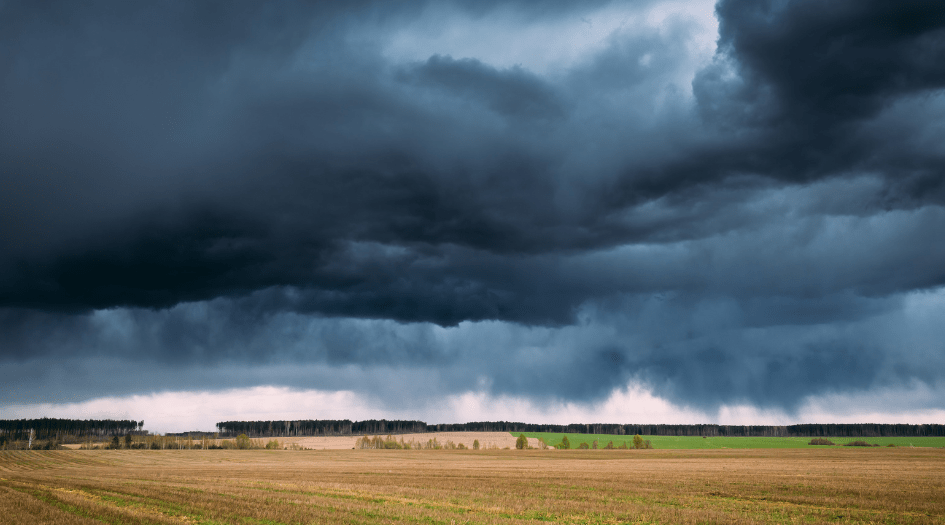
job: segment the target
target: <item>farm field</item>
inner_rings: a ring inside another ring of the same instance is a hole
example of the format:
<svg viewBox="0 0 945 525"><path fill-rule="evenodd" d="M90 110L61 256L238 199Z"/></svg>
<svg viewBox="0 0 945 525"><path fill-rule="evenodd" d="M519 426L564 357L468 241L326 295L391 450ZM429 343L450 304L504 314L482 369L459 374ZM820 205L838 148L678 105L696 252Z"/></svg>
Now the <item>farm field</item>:
<svg viewBox="0 0 945 525"><path fill-rule="evenodd" d="M501 524L550 523L587 524L653 523L945 523L945 450L897 448L823 448L803 450L649 450L603 451L489 450L481 451L355 450L293 451L289 450L77 451L0 451L0 509L3 523L220 524Z"/></svg>
<svg viewBox="0 0 945 525"><path fill-rule="evenodd" d="M640 436L651 441L654 449L756 449L779 448L831 448L828 446L809 446L810 437L711 437L703 438L699 436ZM602 449L611 440L616 448L625 442L631 447L633 436L621 435L595 434L524 432L527 438L541 439L551 447L561 442L563 436L567 436L572 448L577 448L582 442L591 445L595 439ZM882 446L892 444L898 447L945 447L945 437L894 437L866 438L832 437L828 439L839 445L854 441L861 441ZM521 433L512 433L515 437Z"/></svg>
<svg viewBox="0 0 945 525"><path fill-rule="evenodd" d="M450 442L457 446L461 444L467 448L473 448L475 441L479 441L480 447L484 449L493 448L515 448L517 435L513 435L507 432L432 432L419 434L398 434L392 437L398 441L402 441L415 447L426 443L430 440L436 440L439 444L444 446ZM271 440L276 440L281 447L290 448L296 447L314 450L349 450L355 447L357 441L361 436L352 435L348 436L306 436L294 437L250 438L257 447L262 448ZM539 439L529 438L529 445L536 448L540 447ZM209 440L215 445L219 445L228 440L232 442L234 438ZM78 451L83 444L70 444L63 447ZM108 444L108 440L94 443L98 446L104 446ZM198 447L201 440L197 439ZM185 438L180 439L186 443Z"/></svg>

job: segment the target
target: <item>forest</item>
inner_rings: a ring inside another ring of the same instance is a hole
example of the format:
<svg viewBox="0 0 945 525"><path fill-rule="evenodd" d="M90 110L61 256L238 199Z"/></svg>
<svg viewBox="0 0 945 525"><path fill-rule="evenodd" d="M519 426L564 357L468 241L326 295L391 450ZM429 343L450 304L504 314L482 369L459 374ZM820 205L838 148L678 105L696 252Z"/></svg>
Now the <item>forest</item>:
<svg viewBox="0 0 945 525"><path fill-rule="evenodd" d="M354 422L350 420L307 420L287 421L280 420L276 421L232 421L216 423L216 426L221 437L232 437L242 433L252 437L332 436L353 435L376 435L387 434L420 433L432 431L429 425L421 421L383 420L370 420Z"/></svg>
<svg viewBox="0 0 945 525"><path fill-rule="evenodd" d="M699 436L762 437L885 437L908 436L945 436L945 425L939 424L912 425L908 424L805 424L781 426L761 425L746 426L705 424L690 425L638 424L575 424L563 425L510 422L478 422L443 424L428 424L421 421L381 420L354 421L348 420L307 420L291 421L276 420L272 421L229 421L216 424L221 436L234 436L241 434L256 437L324 436L337 435L372 435L435 432L540 432L664 436Z"/></svg>
<svg viewBox="0 0 945 525"><path fill-rule="evenodd" d="M85 420L73 419L42 418L32 419L0 420L0 445L9 441L28 440L32 430L34 439L41 440L53 440L60 441L90 437L102 438L106 437L119 436L141 432L144 425L144 421L118 420Z"/></svg>

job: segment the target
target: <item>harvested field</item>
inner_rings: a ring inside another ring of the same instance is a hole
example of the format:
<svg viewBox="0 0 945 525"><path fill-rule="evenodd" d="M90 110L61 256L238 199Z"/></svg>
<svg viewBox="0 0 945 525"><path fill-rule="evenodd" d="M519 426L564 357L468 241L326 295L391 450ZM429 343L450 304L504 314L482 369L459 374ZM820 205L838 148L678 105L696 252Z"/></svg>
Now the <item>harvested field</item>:
<svg viewBox="0 0 945 525"><path fill-rule="evenodd" d="M507 432L437 432L433 433L399 434L392 437L397 441L402 441L416 445L421 445L435 439L442 447L451 442L455 445L463 445L468 448L472 449L474 442L478 440L482 449L502 449L506 448L515 449L517 434L513 435ZM255 446L262 448L271 440L276 440L285 448L290 448L294 445L304 449L315 450L349 450L355 448L355 443L362 436L308 436L306 437L289 437L255 438L251 440ZM541 448L541 441L537 438L528 438L529 447ZM64 448L75 450L82 448L83 444L65 444ZM209 440L216 445L220 445L228 439ZM96 446L104 447L109 441L95 442ZM199 445L200 440L195 438L195 442ZM173 442L173 438L168 438Z"/></svg>
<svg viewBox="0 0 945 525"><path fill-rule="evenodd" d="M584 451L418 451L414 450L238 451L0 451L0 505L4 523L189 523L193 524L474 523L502 524L523 523L945 523L945 451L930 449L843 449L812 450Z"/></svg>
<svg viewBox="0 0 945 525"><path fill-rule="evenodd" d="M516 435L505 432L439 432L435 433L423 433L398 435L392 436L398 441L402 440L409 443L425 443L429 440L436 439L441 445L449 441L457 445L462 444L468 448L472 448L474 440L479 440L481 448L515 448ZM360 436L331 436L329 437L289 437L263 438L258 441L278 440L283 445L296 444L303 448L317 450L341 450L354 448L355 442ZM529 438L529 444L537 449L541 446L538 438Z"/></svg>

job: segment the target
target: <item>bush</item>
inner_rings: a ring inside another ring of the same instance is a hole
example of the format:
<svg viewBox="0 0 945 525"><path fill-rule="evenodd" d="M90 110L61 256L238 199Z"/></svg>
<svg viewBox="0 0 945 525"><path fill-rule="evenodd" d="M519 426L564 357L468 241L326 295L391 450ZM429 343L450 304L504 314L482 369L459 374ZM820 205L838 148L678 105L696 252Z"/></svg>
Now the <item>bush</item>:
<svg viewBox="0 0 945 525"><path fill-rule="evenodd" d="M265 447L268 450L277 450L282 448L280 443L276 440L274 439L268 442Z"/></svg>
<svg viewBox="0 0 945 525"><path fill-rule="evenodd" d="M568 436L563 436L561 443L557 446L556 447L556 448L565 450L570 449L570 443L567 437Z"/></svg>
<svg viewBox="0 0 945 525"><path fill-rule="evenodd" d="M871 444L867 442L861 440L858 440L844 444L844 446L848 446L867 447L879 446L878 444L876 445Z"/></svg>
<svg viewBox="0 0 945 525"><path fill-rule="evenodd" d="M56 439L50 439L42 443L38 441L34 442L33 450L58 450L63 448Z"/></svg>
<svg viewBox="0 0 945 525"><path fill-rule="evenodd" d="M528 441L525 435L524 434L520 434L516 441L516 449L522 450L528 448Z"/></svg>
<svg viewBox="0 0 945 525"><path fill-rule="evenodd" d="M578 449L588 449L590 448L587 443L583 442L579 444Z"/></svg>
<svg viewBox="0 0 945 525"><path fill-rule="evenodd" d="M241 449L248 449L252 448L252 443L249 437L245 434L239 434L236 439L236 448Z"/></svg>
<svg viewBox="0 0 945 525"><path fill-rule="evenodd" d="M607 445L604 448L608 450L612 450L615 448L613 442L614 441L609 441Z"/></svg>
<svg viewBox="0 0 945 525"><path fill-rule="evenodd" d="M477 438L473 443L473 450L479 450L480 448L480 444Z"/></svg>
<svg viewBox="0 0 945 525"><path fill-rule="evenodd" d="M651 449L653 448L652 444L650 440L645 440L639 435L635 435L633 438L633 443L631 448L638 449Z"/></svg>
<svg viewBox="0 0 945 525"><path fill-rule="evenodd" d="M616 448L624 450L628 449L627 443L625 442L624 442L619 446Z"/></svg>
<svg viewBox="0 0 945 525"><path fill-rule="evenodd" d="M831 446L836 444L828 439L822 438L813 438L815 439L811 439L808 445L818 445Z"/></svg>
<svg viewBox="0 0 945 525"><path fill-rule="evenodd" d="M372 437L364 436L356 440L355 448L360 449L409 449L412 447L401 440L399 443L392 435L388 435L385 439L379 436Z"/></svg>
<svg viewBox="0 0 945 525"><path fill-rule="evenodd" d="M592 449L597 450L598 448L598 440L594 440L591 446Z"/></svg>

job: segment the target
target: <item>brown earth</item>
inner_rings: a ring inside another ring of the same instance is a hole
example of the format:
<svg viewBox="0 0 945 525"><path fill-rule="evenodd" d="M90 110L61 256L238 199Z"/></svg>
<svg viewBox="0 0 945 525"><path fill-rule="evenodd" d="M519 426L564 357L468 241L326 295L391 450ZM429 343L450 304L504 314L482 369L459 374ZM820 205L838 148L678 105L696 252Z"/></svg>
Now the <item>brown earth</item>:
<svg viewBox="0 0 945 525"><path fill-rule="evenodd" d="M450 441L457 445L462 444L468 448L472 449L474 441L478 440L482 449L495 448L502 449L515 447L517 437L507 432L439 432L435 433L400 434L392 436L395 440L415 444L422 444L434 438L443 446ZM355 448L355 442L362 436L322 436L320 437L291 437L253 438L254 443L259 446L264 446L268 441L275 439L284 447L291 448L293 444L305 449L318 450L342 450ZM541 442L536 438L528 438L529 446L536 448L541 448ZM65 444L64 448L77 450L83 445L79 444ZM225 439L218 439L213 442L218 445ZM379 437L388 437L384 435Z"/></svg>
<svg viewBox="0 0 945 525"><path fill-rule="evenodd" d="M515 449L516 437L507 432L437 432L435 433L425 433L393 435L394 440L415 444L422 444L432 439L436 439L441 445L450 441L457 445L462 444L468 448L472 448L474 441L478 440L482 449L495 448L501 449L506 448ZM305 449L322 450L339 450L355 448L355 442L362 436L330 437L288 437L266 438L258 439L257 442L266 442L274 438L286 447L295 444ZM529 445L535 448L540 448L540 441L536 438L529 438Z"/></svg>
<svg viewBox="0 0 945 525"><path fill-rule="evenodd" d="M41 523L72 524L115 523L190 524L218 525L229 524L470 524L771 523L945 523L945 449L836 448L832 449L704 450L564 450L467 450L246 450L0 451L0 522L11 525Z"/></svg>

